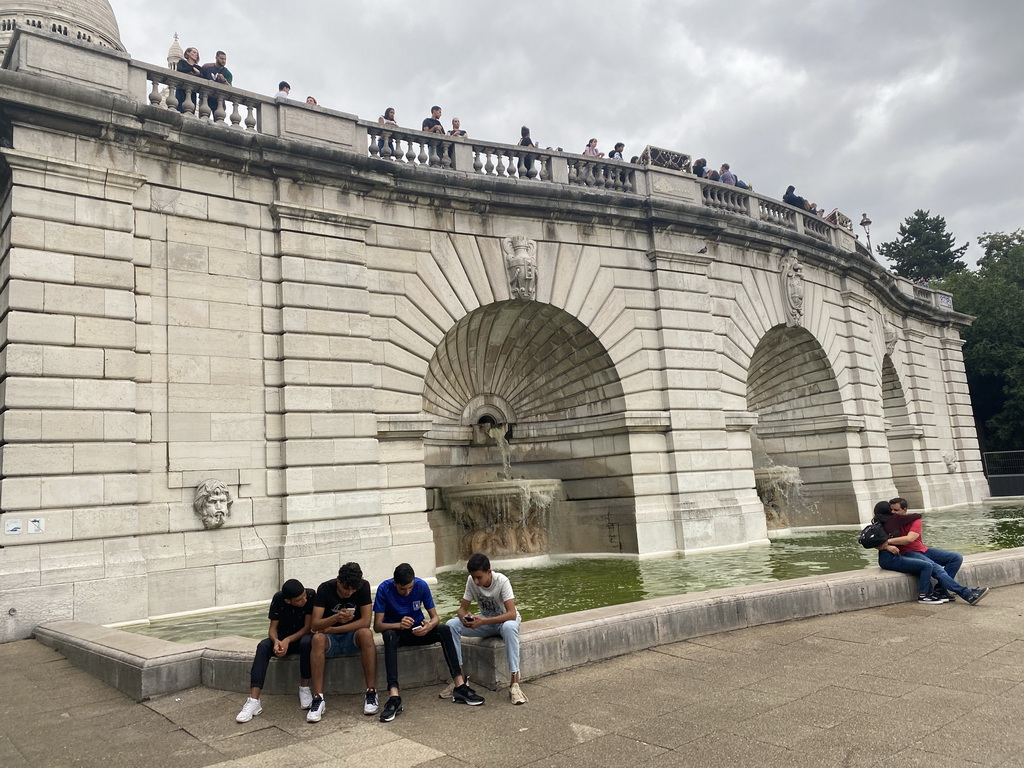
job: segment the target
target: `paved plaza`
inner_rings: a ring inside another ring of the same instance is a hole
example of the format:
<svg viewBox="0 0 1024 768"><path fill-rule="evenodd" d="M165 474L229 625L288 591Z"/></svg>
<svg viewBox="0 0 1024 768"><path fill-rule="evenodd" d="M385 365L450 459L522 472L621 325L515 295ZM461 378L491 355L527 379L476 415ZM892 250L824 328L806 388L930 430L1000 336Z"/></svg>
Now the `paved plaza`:
<svg viewBox="0 0 1024 768"><path fill-rule="evenodd" d="M473 709L438 700L436 687L404 691L405 713L390 725L362 715L360 696L331 696L322 723L307 724L294 696L263 696L264 714L241 726L233 720L245 696L200 688L138 704L70 665L62 656L30 640L0 645L0 767L155 766L360 766L697 766L917 766L1024 766L1024 584L996 589L978 606L905 604L746 629L664 646L525 683L529 704L513 708L502 695L482 690L488 704Z"/></svg>

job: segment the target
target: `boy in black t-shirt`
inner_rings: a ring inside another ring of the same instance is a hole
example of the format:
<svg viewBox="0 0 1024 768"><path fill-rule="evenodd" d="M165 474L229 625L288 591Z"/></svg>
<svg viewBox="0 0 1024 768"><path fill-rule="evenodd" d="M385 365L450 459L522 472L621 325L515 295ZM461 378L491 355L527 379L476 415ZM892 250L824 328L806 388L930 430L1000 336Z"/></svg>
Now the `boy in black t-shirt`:
<svg viewBox="0 0 1024 768"><path fill-rule="evenodd" d="M313 699L307 715L307 722L319 722L325 709L324 694L324 666L326 658L359 653L366 683L364 714L373 715L378 711L378 696L375 688L376 672L376 646L370 626L372 615L369 583L363 578L361 568L357 563L349 562L340 567L337 578L321 583L316 592L312 617L311 666Z"/></svg>
<svg viewBox="0 0 1024 768"><path fill-rule="evenodd" d="M299 693L300 707L308 709L312 701L312 695L309 688L310 676L311 621L315 594L312 589L306 589L297 579L289 579L273 597L268 614L270 621L268 636L258 644L251 672L250 687L250 696L236 717L236 722L243 723L262 713L260 698L271 656L282 658L291 653L298 652L300 661L300 684Z"/></svg>

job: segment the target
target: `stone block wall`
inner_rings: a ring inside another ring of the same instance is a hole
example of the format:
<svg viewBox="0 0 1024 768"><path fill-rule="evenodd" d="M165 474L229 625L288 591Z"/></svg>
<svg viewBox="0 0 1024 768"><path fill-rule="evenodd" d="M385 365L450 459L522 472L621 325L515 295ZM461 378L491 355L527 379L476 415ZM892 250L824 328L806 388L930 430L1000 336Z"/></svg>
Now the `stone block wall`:
<svg viewBox="0 0 1024 768"><path fill-rule="evenodd" d="M361 149L367 129L350 115L324 113L309 121L269 100L259 102L261 133L188 118L150 104L140 88L147 74L118 59L130 76L100 90L59 76L61 42L40 39L49 47L48 70L0 70L1 100L12 147L0 150L0 640L25 636L38 622L69 618L115 622L268 599L285 577L315 585L355 558L374 582L405 560L430 578L453 528L432 489L492 475L500 466L494 450L469 445L475 408L526 401L534 411L514 420L513 476L563 479L567 500L556 537L563 549L650 555L766 542L765 518L754 488L752 439L780 462L798 466L818 508L796 524L856 524L911 476L924 507L978 500L984 491L956 327L962 316L908 300L845 234L835 244L702 206L700 188L681 173L629 194L485 176L368 158ZM514 300L503 241L513 236L535 244L535 301ZM226 482L234 501L223 527L206 531L191 505L195 486L210 477ZM441 356L466 373L443 380L476 382L474 392L429 392ZM458 335L476 323L515 323L531 311L540 319L528 333ZM786 264L802 264L797 319ZM521 377L505 395L500 390L495 367Z"/></svg>

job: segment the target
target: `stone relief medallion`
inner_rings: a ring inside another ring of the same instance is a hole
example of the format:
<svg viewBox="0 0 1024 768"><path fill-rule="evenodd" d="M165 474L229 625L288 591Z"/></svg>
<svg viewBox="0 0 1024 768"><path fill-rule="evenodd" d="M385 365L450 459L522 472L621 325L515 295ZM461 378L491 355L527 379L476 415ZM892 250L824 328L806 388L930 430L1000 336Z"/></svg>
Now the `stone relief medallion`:
<svg viewBox="0 0 1024 768"><path fill-rule="evenodd" d="M534 300L536 296L537 270L536 251L537 243L523 236L505 237L501 242L505 259L511 297L515 299Z"/></svg>
<svg viewBox="0 0 1024 768"><path fill-rule="evenodd" d="M797 259L797 253L796 249L790 249L782 258L780 264L780 279L781 289L786 318L786 326L791 327L801 327L803 322L803 312L804 292L802 266Z"/></svg>
<svg viewBox="0 0 1024 768"><path fill-rule="evenodd" d="M205 529L209 530L223 527L226 518L230 516L232 506L234 501L231 497L228 487L224 482L216 479L208 479L199 484L195 489L193 501L193 508L196 514L200 516Z"/></svg>
<svg viewBox="0 0 1024 768"><path fill-rule="evenodd" d="M884 324L884 337L886 354L890 356L894 353L898 340L898 328L887 320Z"/></svg>

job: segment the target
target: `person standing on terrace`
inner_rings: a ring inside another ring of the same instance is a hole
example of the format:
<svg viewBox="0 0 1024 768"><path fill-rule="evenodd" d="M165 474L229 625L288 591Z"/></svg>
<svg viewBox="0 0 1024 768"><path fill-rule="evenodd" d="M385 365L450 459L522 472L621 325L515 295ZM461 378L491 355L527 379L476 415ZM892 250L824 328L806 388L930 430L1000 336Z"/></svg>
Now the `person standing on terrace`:
<svg viewBox="0 0 1024 768"><path fill-rule="evenodd" d="M197 77L203 77L202 70L198 63L200 57L198 49L194 47L185 48L183 58L178 61L175 70L179 73L191 75ZM176 88L175 97L177 101L177 107L179 112L185 112L184 104L186 97L184 88ZM195 91L191 96L191 100L194 106L196 102ZM195 108L193 105L193 112Z"/></svg>
<svg viewBox="0 0 1024 768"><path fill-rule="evenodd" d="M625 147L624 143L619 142L614 145L613 151L608 154L609 159L613 159L623 161L624 159L623 155L623 151Z"/></svg>
<svg viewBox="0 0 1024 768"><path fill-rule="evenodd" d="M707 164L707 160L703 158L699 158L694 163L692 169L693 174L698 178L705 178L705 171Z"/></svg>
<svg viewBox="0 0 1024 768"><path fill-rule="evenodd" d="M599 157L603 157L605 156L603 152L598 151L597 146L598 140L595 138L591 138L582 153L584 156Z"/></svg>
<svg viewBox="0 0 1024 768"><path fill-rule="evenodd" d="M275 98L280 99L289 99L290 95L291 85L286 81L279 81L279 91L276 93Z"/></svg>
<svg viewBox="0 0 1024 768"><path fill-rule="evenodd" d="M395 117L395 109L392 107L387 107L382 115L378 117L378 123L386 129L393 127L398 127ZM391 155L394 155L395 149L394 139L388 138L387 143ZM378 148L383 156L383 151L385 144L383 137L379 137L377 141Z"/></svg>
<svg viewBox="0 0 1024 768"><path fill-rule="evenodd" d="M426 132L444 134L445 130L440 120L442 113L441 107L436 105L431 108L431 116L424 119L422 123L422 130Z"/></svg>
<svg viewBox="0 0 1024 768"><path fill-rule="evenodd" d="M447 132L447 135L455 137L467 137L468 135L466 131L461 129L461 119L455 116L452 120L452 129Z"/></svg>
<svg viewBox="0 0 1024 768"><path fill-rule="evenodd" d="M204 64L201 69L202 76L222 86L231 86L233 81L233 76L226 66L227 57L225 52L221 51L216 52L215 62ZM217 111L219 100L211 96L208 102L211 113Z"/></svg>

